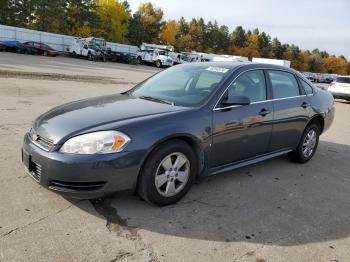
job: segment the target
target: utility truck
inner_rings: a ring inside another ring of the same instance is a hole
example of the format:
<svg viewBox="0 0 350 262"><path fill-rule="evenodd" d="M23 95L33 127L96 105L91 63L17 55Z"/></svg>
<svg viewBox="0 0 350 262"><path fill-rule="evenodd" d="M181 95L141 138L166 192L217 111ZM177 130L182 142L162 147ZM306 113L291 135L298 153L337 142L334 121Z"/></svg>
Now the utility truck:
<svg viewBox="0 0 350 262"><path fill-rule="evenodd" d="M74 57L86 57L88 60L93 61L97 59L101 59L102 61L106 61L106 57L107 55L108 49L106 46L106 41L103 39L94 38L90 37L91 38L76 38L73 40L73 44L69 46L68 50L70 55Z"/></svg>
<svg viewBox="0 0 350 262"><path fill-rule="evenodd" d="M195 62L203 62L203 56L200 54L196 52L184 52L178 53L172 52L170 54L173 59L175 64L181 64Z"/></svg>
<svg viewBox="0 0 350 262"><path fill-rule="evenodd" d="M161 45L149 44L144 43L140 46L140 50L141 51L137 52L137 59L139 64L145 63L154 65L159 68L165 66L173 66L174 62L173 58L170 56L170 52L174 52L174 47L170 46Z"/></svg>

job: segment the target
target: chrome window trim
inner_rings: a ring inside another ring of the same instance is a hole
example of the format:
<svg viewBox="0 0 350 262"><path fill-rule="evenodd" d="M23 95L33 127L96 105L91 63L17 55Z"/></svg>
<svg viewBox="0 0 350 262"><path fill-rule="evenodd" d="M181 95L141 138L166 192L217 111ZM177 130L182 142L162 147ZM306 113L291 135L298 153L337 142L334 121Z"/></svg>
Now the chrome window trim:
<svg viewBox="0 0 350 262"><path fill-rule="evenodd" d="M217 107L217 106L219 102L222 98L225 93L233 82L240 76L245 73L250 71L261 70L271 70L280 71L292 74L293 74L295 78L296 76L294 73L287 70L272 68L253 68L255 69L250 69L243 71L236 76L227 86L224 90L215 104L214 108L211 110L215 111L220 110L227 109L240 106L241 105L235 105L222 108ZM298 95L300 96L295 96L282 98L272 99L253 102L251 104L274 101L281 100L289 99L299 97L308 96L306 95ZM267 89L267 83L265 83L266 87Z"/></svg>
<svg viewBox="0 0 350 262"><path fill-rule="evenodd" d="M288 97L283 98L271 99L259 101L250 103L250 105L253 104L259 104L261 103L270 102L282 100L298 98L302 97L311 96L311 94L309 95L304 95ZM231 106L220 108L214 108L213 111L216 111L226 109L237 107L243 106L241 105L233 105Z"/></svg>

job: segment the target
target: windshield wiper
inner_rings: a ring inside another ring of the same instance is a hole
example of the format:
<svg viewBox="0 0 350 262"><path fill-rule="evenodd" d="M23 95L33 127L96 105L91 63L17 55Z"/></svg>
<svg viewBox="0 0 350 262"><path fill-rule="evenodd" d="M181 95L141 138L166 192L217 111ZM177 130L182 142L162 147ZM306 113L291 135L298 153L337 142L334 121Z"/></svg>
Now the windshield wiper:
<svg viewBox="0 0 350 262"><path fill-rule="evenodd" d="M139 98L143 99L157 102L167 104L175 106L173 105L175 105L174 102L165 100L163 99L158 98L149 96L140 96Z"/></svg>

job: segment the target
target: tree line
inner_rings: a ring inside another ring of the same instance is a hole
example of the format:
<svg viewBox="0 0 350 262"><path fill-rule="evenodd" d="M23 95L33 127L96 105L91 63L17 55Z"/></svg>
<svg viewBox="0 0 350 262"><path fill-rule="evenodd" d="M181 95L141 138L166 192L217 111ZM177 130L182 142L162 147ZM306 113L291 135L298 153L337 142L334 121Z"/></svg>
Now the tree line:
<svg viewBox="0 0 350 262"><path fill-rule="evenodd" d="M242 26L238 26L231 32L227 25L221 25L216 21L206 21L202 18L197 18L187 21L183 18L179 20L163 20L164 14L161 8L153 6L150 2L141 4L136 12L132 13L128 2L115 0L0 0L0 24L8 25L56 33L85 37L91 36L102 37L109 41L135 45L139 45L143 42L172 45L179 51L193 51L244 56L249 57L259 57L291 60L291 66L297 70L325 73L350 74L350 64L344 56L335 56L319 49L309 50L301 50L297 45L282 43L259 29L245 30Z"/></svg>

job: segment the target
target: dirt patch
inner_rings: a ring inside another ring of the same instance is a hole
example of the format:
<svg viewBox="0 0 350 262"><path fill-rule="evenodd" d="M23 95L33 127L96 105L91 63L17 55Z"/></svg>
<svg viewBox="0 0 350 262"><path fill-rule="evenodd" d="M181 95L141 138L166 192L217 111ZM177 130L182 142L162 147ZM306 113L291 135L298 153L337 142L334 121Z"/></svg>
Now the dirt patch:
<svg viewBox="0 0 350 262"><path fill-rule="evenodd" d="M55 81L59 80L64 81L70 81L87 82L111 84L127 85L131 84L134 85L138 83L136 82L124 81L117 78L108 77L102 76L78 75L61 74L55 73L30 72L15 71L6 70L0 70L0 78L16 78L29 79L50 80Z"/></svg>

